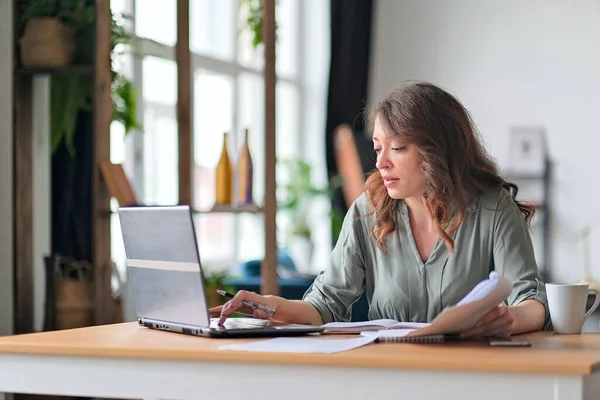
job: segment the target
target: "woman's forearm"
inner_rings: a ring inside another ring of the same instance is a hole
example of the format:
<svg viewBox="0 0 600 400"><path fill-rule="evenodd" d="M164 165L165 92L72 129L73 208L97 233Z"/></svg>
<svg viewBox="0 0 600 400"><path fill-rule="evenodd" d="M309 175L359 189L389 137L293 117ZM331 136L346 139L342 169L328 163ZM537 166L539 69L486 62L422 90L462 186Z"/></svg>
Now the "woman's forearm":
<svg viewBox="0 0 600 400"><path fill-rule="evenodd" d="M517 334L541 330L543 328L545 319L545 309L542 303L535 300L526 300L511 308L512 314L514 319L512 333Z"/></svg>
<svg viewBox="0 0 600 400"><path fill-rule="evenodd" d="M318 311L310 302L301 300L289 300L279 297L271 298L275 304L275 314L273 318L278 321L289 323L305 324L312 325L322 325L323 323L321 315Z"/></svg>

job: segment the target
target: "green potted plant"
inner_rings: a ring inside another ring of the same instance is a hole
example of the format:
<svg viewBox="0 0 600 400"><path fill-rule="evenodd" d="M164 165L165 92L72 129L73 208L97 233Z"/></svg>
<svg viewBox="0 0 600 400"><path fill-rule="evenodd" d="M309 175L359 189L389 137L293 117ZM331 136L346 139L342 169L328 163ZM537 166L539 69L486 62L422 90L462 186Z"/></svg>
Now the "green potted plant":
<svg viewBox="0 0 600 400"><path fill-rule="evenodd" d="M278 198L278 211L284 212L288 218L288 228L284 234L284 244L287 248L298 269L308 273L311 266L314 248L312 233L311 219L316 217L310 214L314 199L323 196L330 197L334 190L341 185L340 177L335 177L330 181L328 186L318 187L312 182L312 169L310 163L297 159L283 159L278 161L278 175L284 179L278 178L277 194ZM329 214L333 222L338 223L340 213L334 210Z"/></svg>
<svg viewBox="0 0 600 400"><path fill-rule="evenodd" d="M227 299L216 292L217 289L226 290L224 291L233 292L234 289L225 285L225 281L229 276L229 271L217 271L207 267L203 266L202 268L206 291L209 304L209 308L217 306L225 303Z"/></svg>
<svg viewBox="0 0 600 400"><path fill-rule="evenodd" d="M96 8L93 2L85 0L29 0L25 5L22 22L24 26L25 33L21 41L22 61L23 65L53 68L64 66L70 63L92 67L94 58ZM77 118L80 111L90 111L93 105L94 89L94 82L92 74L62 74L51 76L51 149L54 154L63 142L70 154L74 157L74 136ZM137 92L132 82L114 68L116 56L120 54L124 45L134 45L132 37L124 28L124 23L128 16L112 14L111 27L111 44L112 86L113 121L122 123L127 134L133 129L142 129L137 119ZM61 44L74 48L69 62L46 62L42 60L32 61L31 57L43 57L38 51L29 58L26 54L32 49L42 45L46 39L35 39L40 35L31 35L32 27L36 30L40 20L50 20L61 24L74 34L74 39L56 40L56 46Z"/></svg>
<svg viewBox="0 0 600 400"><path fill-rule="evenodd" d="M29 0L24 5L22 17L24 24L24 33L19 40L21 60L22 65L26 67L54 68L61 67L71 64L75 56L76 46L76 36L77 32L90 16L88 7L84 2L76 0Z"/></svg>

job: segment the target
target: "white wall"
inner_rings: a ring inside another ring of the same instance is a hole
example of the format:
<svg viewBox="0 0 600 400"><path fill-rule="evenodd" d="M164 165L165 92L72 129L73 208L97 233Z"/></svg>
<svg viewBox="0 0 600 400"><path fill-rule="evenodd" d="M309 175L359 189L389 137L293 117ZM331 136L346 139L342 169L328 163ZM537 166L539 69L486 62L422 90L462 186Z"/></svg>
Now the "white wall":
<svg viewBox="0 0 600 400"><path fill-rule="evenodd" d="M547 129L549 152L554 163L553 230L553 280L581 280L583 276L580 230L594 220L595 226L590 237L592 276L596 282L600 281L600 170L598 154L600 147L598 115L600 106L600 2L593 0L562 1L556 0L501 1L459 0L376 0L370 96L372 101L379 99L400 82L410 79L428 80L454 92L470 110L491 152L503 166L507 166L509 142L508 131L511 126L519 124L543 125Z"/></svg>
<svg viewBox="0 0 600 400"><path fill-rule="evenodd" d="M13 162L12 153L12 100L13 86L12 77L13 43L12 25L12 1L0 1L0 336L12 334L13 329L13 218L12 189L13 185L12 170Z"/></svg>
<svg viewBox="0 0 600 400"><path fill-rule="evenodd" d="M45 287L46 283L44 257L51 254L51 166L50 133L50 77L46 75L38 75L33 78L32 87L32 94L33 100L32 107L33 119L32 123L33 137L32 149L34 158L33 175L33 275L34 330L40 332L43 328L45 297Z"/></svg>
<svg viewBox="0 0 600 400"><path fill-rule="evenodd" d="M301 120L303 124L301 138L302 158L311 164L314 182L319 187L328 186L327 168L325 160L325 142L322 135L326 122L327 96L327 87L329 76L329 60L330 56L329 37L330 6L328 1L318 0L302 0L303 23L301 27L300 40L302 48L301 61L302 84L305 95ZM313 256L311 273L318 273L328 265L329 256L331 252L331 225L327 216L331 208L329 199L322 198L315 201L311 208L311 220L316 221L323 221L323 223L313 225L312 239L315 246ZM286 136L284 132L277 132L278 137Z"/></svg>

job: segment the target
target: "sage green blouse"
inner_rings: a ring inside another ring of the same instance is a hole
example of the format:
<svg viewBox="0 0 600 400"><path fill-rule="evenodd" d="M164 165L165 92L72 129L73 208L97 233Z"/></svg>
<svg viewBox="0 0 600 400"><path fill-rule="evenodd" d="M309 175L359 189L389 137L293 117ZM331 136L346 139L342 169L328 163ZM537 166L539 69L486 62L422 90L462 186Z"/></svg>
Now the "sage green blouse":
<svg viewBox="0 0 600 400"><path fill-rule="evenodd" d="M460 226L453 236L455 244L455 254L450 254L442 239L437 239L427 261L422 262L413 237L406 204L399 199L396 217L396 230L386 237L387 255L380 251L373 236L374 216L364 217L372 211L365 193L352 204L346 215L339 238L330 258L330 265L322 271L304 295L304 299L313 304L320 313L324 322L350 321L352 304L365 292L369 305L369 320L385 318L415 322L430 322L446 307L455 305L477 284L488 277L490 272L494 270L513 282L514 287L505 304L512 306L528 299L535 299L544 305L546 312L544 329L551 329L545 289L540 277L528 228L517 206L505 188L484 194L470 204Z"/></svg>

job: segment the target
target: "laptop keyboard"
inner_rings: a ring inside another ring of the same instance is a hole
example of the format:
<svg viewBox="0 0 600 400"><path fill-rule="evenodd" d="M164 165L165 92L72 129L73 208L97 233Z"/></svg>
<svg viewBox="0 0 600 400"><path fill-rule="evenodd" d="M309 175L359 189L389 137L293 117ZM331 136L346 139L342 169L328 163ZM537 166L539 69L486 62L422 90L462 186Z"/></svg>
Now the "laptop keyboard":
<svg viewBox="0 0 600 400"><path fill-rule="evenodd" d="M225 321L224 328L229 329L251 329L264 328L269 322L269 320L249 318L230 318ZM210 325L213 329L218 327L218 318L211 318Z"/></svg>

